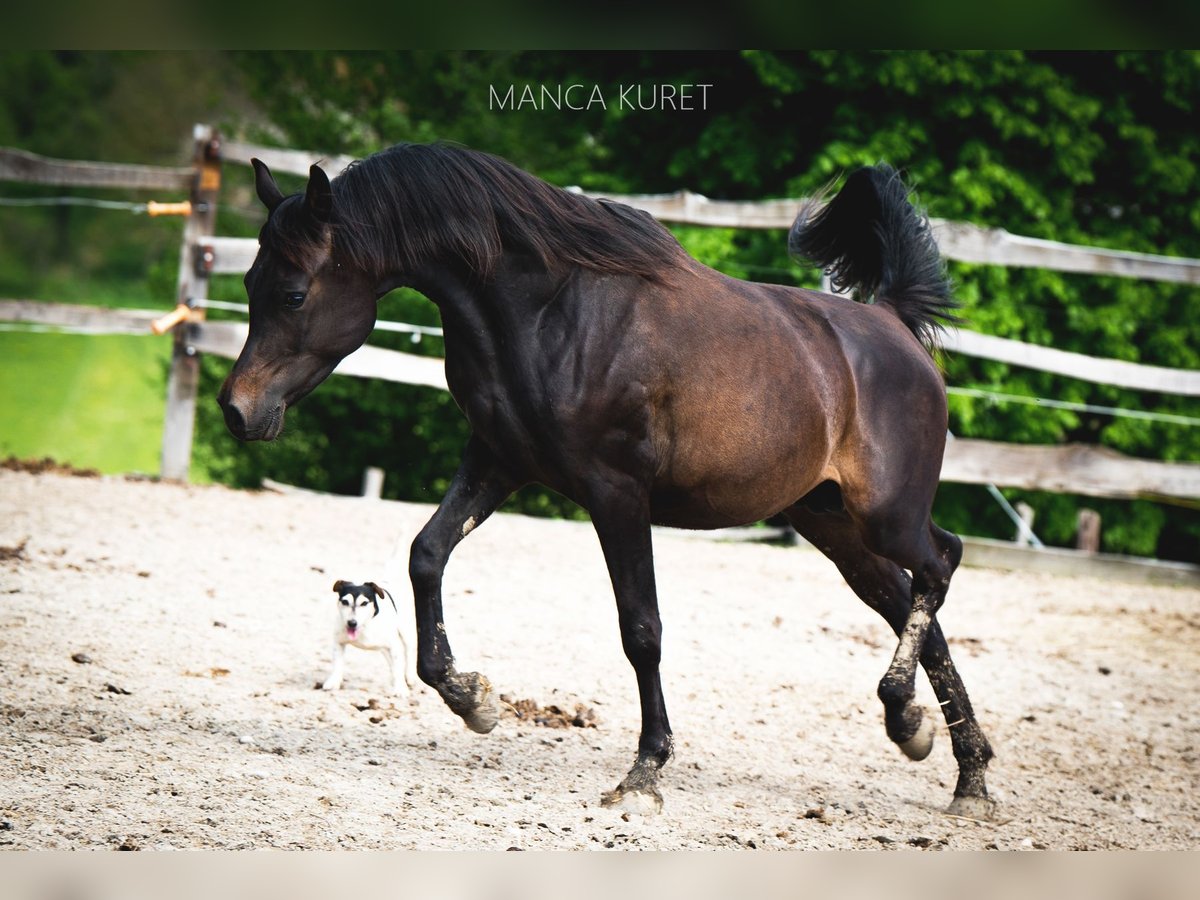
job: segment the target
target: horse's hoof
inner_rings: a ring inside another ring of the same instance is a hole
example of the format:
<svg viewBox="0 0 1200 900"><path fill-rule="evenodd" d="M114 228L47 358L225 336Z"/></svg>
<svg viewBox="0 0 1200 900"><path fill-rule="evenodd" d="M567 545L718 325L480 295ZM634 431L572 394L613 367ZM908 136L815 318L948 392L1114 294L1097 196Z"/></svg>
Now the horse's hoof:
<svg viewBox="0 0 1200 900"><path fill-rule="evenodd" d="M481 734L487 734L495 728L499 720L500 712L498 700L488 679L479 673L454 673L438 686L438 691L452 711L461 717L469 729Z"/></svg>
<svg viewBox="0 0 1200 900"><path fill-rule="evenodd" d="M946 811L949 815L981 822L996 824L1002 824L1011 820L1002 814L1001 809L995 800L987 797L955 796Z"/></svg>
<svg viewBox="0 0 1200 900"><path fill-rule="evenodd" d="M909 739L897 743L906 756L913 760L918 761L925 759L931 752L934 740L935 730L932 718L922 709L918 707L910 707L922 717L916 731Z"/></svg>
<svg viewBox="0 0 1200 900"><path fill-rule="evenodd" d="M471 686L471 706L462 713L463 720L472 731L482 734L487 734L495 728L499 721L500 711L498 700L488 679L479 673L467 673L461 677Z"/></svg>
<svg viewBox="0 0 1200 900"><path fill-rule="evenodd" d="M661 794L657 789L627 789L619 785L617 788L602 795L601 805L606 808L647 816L656 815L662 811L663 801Z"/></svg>
<svg viewBox="0 0 1200 900"><path fill-rule="evenodd" d="M463 716L464 723L473 731L480 734L490 733L496 726L499 720L499 707L493 697L487 704Z"/></svg>

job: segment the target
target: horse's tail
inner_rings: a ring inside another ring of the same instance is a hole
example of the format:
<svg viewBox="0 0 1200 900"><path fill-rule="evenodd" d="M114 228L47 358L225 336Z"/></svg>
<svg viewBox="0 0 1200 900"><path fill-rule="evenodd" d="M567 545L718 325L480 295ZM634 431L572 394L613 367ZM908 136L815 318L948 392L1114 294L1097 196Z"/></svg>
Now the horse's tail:
<svg viewBox="0 0 1200 900"><path fill-rule="evenodd" d="M927 217L908 200L908 189L894 168L884 164L856 170L827 204L820 195L803 205L789 233L788 245L790 253L825 269L837 291L854 290L858 300L888 306L926 347L933 345L943 325L960 321L952 311L958 307L951 294L951 286Z"/></svg>

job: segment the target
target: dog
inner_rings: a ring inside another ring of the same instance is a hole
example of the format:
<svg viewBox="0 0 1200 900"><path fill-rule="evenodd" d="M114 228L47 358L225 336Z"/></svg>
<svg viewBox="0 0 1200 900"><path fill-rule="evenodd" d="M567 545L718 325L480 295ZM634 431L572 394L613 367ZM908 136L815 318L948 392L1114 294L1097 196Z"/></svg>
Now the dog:
<svg viewBox="0 0 1200 900"><path fill-rule="evenodd" d="M383 653L389 667L393 693L400 694L412 689L412 683L408 675L408 655L407 644L402 634L399 614L394 600L389 592L372 582L355 584L339 579L333 586L333 591L338 595L333 641L332 670L321 686L324 691L340 690L343 681L346 645Z"/></svg>

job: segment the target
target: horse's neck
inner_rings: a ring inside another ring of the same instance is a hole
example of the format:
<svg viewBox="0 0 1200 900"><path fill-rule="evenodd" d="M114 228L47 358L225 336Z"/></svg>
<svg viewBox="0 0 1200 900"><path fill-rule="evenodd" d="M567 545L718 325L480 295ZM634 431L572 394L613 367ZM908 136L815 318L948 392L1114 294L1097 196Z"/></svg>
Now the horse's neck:
<svg viewBox="0 0 1200 900"><path fill-rule="evenodd" d="M445 325L463 327L477 333L491 332L506 325L511 328L536 316L536 312L552 300L576 273L570 271L550 272L522 257L503 257L486 281L456 266L438 266L417 274L409 280L410 285L425 295L440 308Z"/></svg>

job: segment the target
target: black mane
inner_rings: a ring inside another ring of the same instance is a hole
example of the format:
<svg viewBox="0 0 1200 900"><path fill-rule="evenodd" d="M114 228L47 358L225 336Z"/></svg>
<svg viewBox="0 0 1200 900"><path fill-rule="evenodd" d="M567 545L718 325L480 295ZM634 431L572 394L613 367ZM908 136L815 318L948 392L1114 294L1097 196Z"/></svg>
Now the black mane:
<svg viewBox="0 0 1200 900"><path fill-rule="evenodd" d="M649 215L621 204L595 200L557 188L495 156L452 145L436 144L399 144L351 164L332 183L334 199L333 252L349 264L374 275L397 269L411 271L432 261L463 261L479 278L487 278L505 249L529 252L549 268L565 264L659 280L685 256L672 234ZM292 245L289 255L304 251Z"/></svg>

